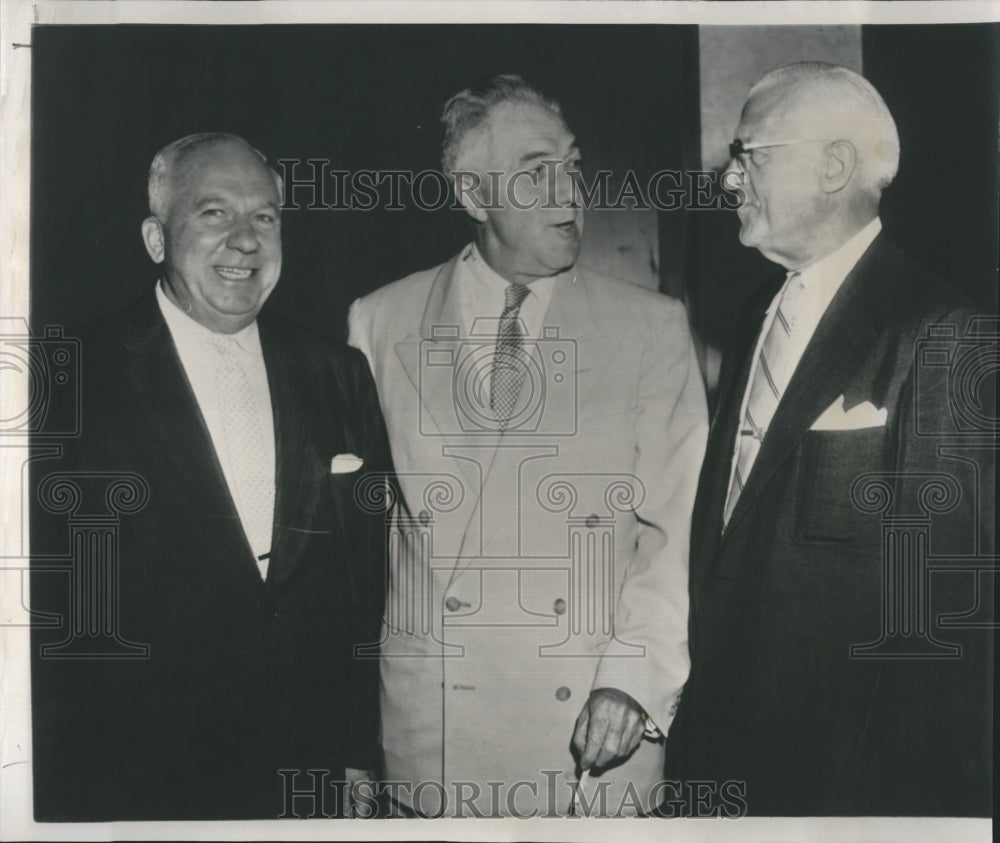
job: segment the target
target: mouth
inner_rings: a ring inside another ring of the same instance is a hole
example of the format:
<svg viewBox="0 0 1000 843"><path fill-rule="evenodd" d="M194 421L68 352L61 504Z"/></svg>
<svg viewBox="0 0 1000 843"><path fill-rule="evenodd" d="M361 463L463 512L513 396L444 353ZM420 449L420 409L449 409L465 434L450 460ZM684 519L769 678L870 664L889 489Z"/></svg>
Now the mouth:
<svg viewBox="0 0 1000 843"><path fill-rule="evenodd" d="M577 233L577 221L575 216L567 220L559 223L555 223L551 225L552 228L565 234L573 234Z"/></svg>
<svg viewBox="0 0 1000 843"><path fill-rule="evenodd" d="M237 281L245 281L252 277L256 270L252 268L244 268L218 265L213 267L217 274L226 280Z"/></svg>

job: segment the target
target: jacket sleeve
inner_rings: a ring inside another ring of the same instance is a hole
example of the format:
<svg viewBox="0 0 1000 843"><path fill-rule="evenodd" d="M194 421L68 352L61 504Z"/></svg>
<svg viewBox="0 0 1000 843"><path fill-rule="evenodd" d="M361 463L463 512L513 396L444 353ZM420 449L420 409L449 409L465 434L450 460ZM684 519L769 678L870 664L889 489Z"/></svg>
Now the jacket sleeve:
<svg viewBox="0 0 1000 843"><path fill-rule="evenodd" d="M676 711L676 704L690 668L687 637L689 544L692 510L707 434L707 415L704 389L683 306L667 299L648 321L649 337L641 366L635 427L634 473L642 480L645 496L635 513L638 523L637 546L624 580L615 615L614 636L604 652L595 677L594 688L613 687L630 694L646 711L665 735ZM634 657L636 643L645 647L643 658Z"/></svg>
<svg viewBox="0 0 1000 843"><path fill-rule="evenodd" d="M356 606L354 640L365 643L355 649L352 665L354 680L353 685L352 714L348 728L346 765L359 769L378 769L380 762L379 682L380 676L378 643L380 639L387 583L387 515L394 499L395 481L387 434L373 378L362 355L352 352L355 401L363 432L364 469L355 486L354 515L358 520L359 564L351 573L352 604Z"/></svg>

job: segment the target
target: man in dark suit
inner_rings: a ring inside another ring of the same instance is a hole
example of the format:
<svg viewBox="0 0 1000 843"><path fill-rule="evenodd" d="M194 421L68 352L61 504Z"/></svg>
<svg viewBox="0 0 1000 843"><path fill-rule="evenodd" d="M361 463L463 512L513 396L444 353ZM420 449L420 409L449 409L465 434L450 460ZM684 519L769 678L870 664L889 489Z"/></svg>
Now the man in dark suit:
<svg viewBox="0 0 1000 843"><path fill-rule="evenodd" d="M356 482L370 472L376 485L389 469L388 440L364 355L260 310L281 273L280 180L259 152L235 135L201 134L180 139L157 153L150 171L150 210L141 230L148 253L163 268L159 283L131 307L81 329L81 433L58 463L40 461L34 539L33 609L59 621L59 627L38 626L33 643L34 812L37 820L208 819L338 815L349 812L349 788L331 785L364 781L378 762L378 665L355 648L377 641L384 597L383 518L376 505L355 498ZM71 522L71 576L52 560L65 536L66 512Z"/></svg>
<svg viewBox="0 0 1000 843"><path fill-rule="evenodd" d="M785 815L989 815L990 805L991 685L990 612L995 412L980 381L972 381L966 396L948 390L954 361L967 351L988 358L991 339L973 336L984 327L960 295L905 257L879 230L880 193L895 175L900 150L895 124L883 100L867 80L845 68L802 62L772 71L755 85L743 110L727 177L743 191L740 240L789 270L750 299L731 332L693 520L690 637L693 666L669 742L672 775L742 789L749 813ZM959 401L971 399L983 424L961 427ZM929 342L938 356L920 355Z"/></svg>

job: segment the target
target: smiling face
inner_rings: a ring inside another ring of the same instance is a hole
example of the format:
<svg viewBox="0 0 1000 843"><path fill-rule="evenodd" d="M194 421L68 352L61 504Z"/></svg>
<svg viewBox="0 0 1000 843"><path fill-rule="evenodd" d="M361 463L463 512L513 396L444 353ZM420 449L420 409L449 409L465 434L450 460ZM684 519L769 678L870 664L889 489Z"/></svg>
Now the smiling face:
<svg viewBox="0 0 1000 843"><path fill-rule="evenodd" d="M252 323L279 279L282 260L279 211L280 195L273 175L253 150L238 141L222 140L205 143L188 153L173 170L169 192L169 207L166 221L150 216L143 224L143 237L152 260L164 265L165 292L170 299L203 326L220 333L234 333Z"/></svg>
<svg viewBox="0 0 1000 843"><path fill-rule="evenodd" d="M538 278L554 275L573 266L578 254L583 226L583 216L571 173L580 170L580 156L573 136L560 116L547 108L529 103L507 102L495 106L483 127L469 135L464 142L462 160L484 176L486 207L477 208L466 205L467 210L480 225L475 239L485 259L496 272L511 282L527 284Z"/></svg>
<svg viewBox="0 0 1000 843"><path fill-rule="evenodd" d="M771 93L751 98L744 108L736 135L746 144L803 140L810 142L758 149L744 155L744 164L732 160L727 172L734 172L733 179L742 176L741 186L746 199L737 212L741 223L740 240L743 245L757 248L765 257L790 269L799 268L815 257L812 241L827 213L828 196L822 187L825 160L823 138L817 131L813 121L795 120L781 106L780 94Z"/></svg>

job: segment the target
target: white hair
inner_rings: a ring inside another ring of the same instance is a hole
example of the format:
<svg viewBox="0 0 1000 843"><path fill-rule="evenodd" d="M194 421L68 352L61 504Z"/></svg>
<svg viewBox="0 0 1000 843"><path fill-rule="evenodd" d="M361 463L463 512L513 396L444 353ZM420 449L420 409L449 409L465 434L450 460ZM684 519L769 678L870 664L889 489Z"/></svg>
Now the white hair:
<svg viewBox="0 0 1000 843"><path fill-rule="evenodd" d="M761 95L770 95L785 98L795 97L796 105L793 112L796 117L801 116L801 105L806 102L815 107L816 119L822 119L825 124L836 123L846 134L838 139L851 140L858 148L861 186L878 197L894 178L898 170L900 147L896 124L883 98L869 81L859 74L845 67L819 62L798 62L772 70L759 79L751 89L748 100Z"/></svg>
<svg viewBox="0 0 1000 843"><path fill-rule="evenodd" d="M244 138L234 134L217 132L204 132L189 135L174 141L161 149L155 154L149 170L148 185L149 210L152 215L165 222L169 214L171 203L171 188L177 168L191 153L204 144L225 141L230 141L242 144L255 153L270 172L278 188L279 195L282 191L282 181L278 173L268 166L266 156L247 142Z"/></svg>

